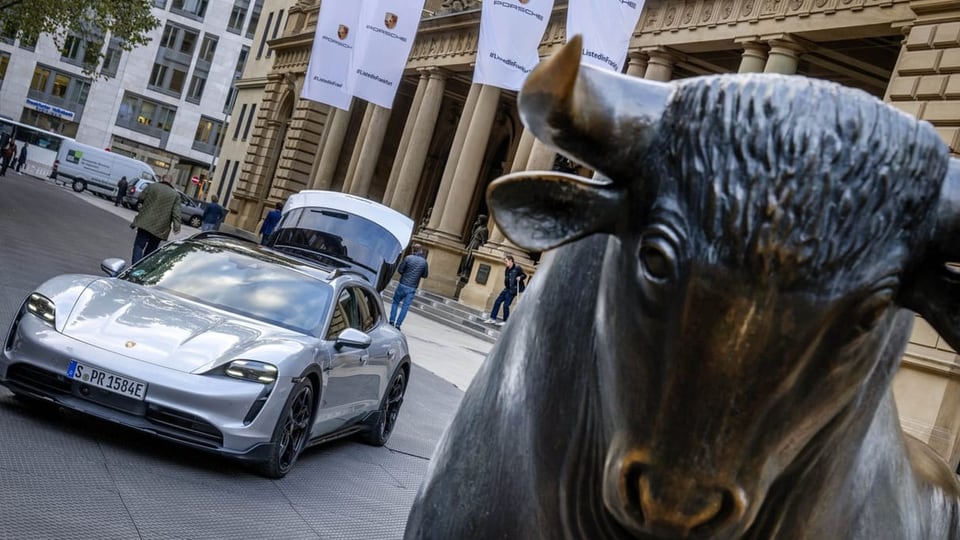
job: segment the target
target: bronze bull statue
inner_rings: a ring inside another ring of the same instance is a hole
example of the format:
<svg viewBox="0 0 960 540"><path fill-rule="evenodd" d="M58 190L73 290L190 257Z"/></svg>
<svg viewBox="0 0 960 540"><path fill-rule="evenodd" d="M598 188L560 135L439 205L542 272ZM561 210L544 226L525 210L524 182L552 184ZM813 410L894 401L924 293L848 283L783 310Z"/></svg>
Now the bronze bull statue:
<svg viewBox="0 0 960 540"><path fill-rule="evenodd" d="M519 99L524 124L541 140L597 170L597 180L552 173L525 172L506 176L490 186L487 197L498 224L513 242L531 250L549 250L520 307L470 387L433 460L407 522L406 539L670 539L960 539L957 477L927 446L902 433L890 387L917 311L960 351L960 275L946 264L960 256L960 166L931 127L861 92L823 81L772 75L730 75L657 83L580 66L580 40L576 38L531 74Z"/></svg>

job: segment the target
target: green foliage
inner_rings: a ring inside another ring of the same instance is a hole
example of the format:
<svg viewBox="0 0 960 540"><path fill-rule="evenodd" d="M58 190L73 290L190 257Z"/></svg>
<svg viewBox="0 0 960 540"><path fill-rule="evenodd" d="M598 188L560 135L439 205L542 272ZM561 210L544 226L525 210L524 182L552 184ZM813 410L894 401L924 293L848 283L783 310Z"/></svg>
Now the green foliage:
<svg viewBox="0 0 960 540"><path fill-rule="evenodd" d="M105 52L104 41L112 37L118 39L122 48L127 51L149 42L148 33L160 23L151 13L152 0L0 0L0 27L4 36L9 37L18 36L24 43L35 43L40 34L50 34L59 48L63 49L67 36L74 35L87 42L90 53L84 56L84 71L88 74L96 74Z"/></svg>

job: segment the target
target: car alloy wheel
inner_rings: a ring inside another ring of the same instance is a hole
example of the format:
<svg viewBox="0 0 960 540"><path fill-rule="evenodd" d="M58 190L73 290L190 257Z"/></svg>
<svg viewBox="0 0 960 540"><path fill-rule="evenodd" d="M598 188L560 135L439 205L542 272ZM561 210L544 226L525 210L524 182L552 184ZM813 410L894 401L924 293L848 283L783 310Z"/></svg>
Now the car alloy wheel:
<svg viewBox="0 0 960 540"><path fill-rule="evenodd" d="M395 426L404 397L406 385L406 374L403 368L399 368L396 373L382 402L377 417L376 423L372 426L370 432L366 433L365 441L369 444L382 447L389 439Z"/></svg>
<svg viewBox="0 0 960 540"><path fill-rule="evenodd" d="M79 193L84 191L86 187L86 183L81 180L75 180L72 184L72 188L75 192Z"/></svg>
<svg viewBox="0 0 960 540"><path fill-rule="evenodd" d="M275 427L270 458L260 466L260 472L269 478L281 478L289 472L299 456L305 448L308 441L313 417L314 392L312 384L308 379L303 379L294 388Z"/></svg>
<svg viewBox="0 0 960 540"><path fill-rule="evenodd" d="M192 216L189 221L189 224L191 227L198 228L201 226L201 218L198 216Z"/></svg>

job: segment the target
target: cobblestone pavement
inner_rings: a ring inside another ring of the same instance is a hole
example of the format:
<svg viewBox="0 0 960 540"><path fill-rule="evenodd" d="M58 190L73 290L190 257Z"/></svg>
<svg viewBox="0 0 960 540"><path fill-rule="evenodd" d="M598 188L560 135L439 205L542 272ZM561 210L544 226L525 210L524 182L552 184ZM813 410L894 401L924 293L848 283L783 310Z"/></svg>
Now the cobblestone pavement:
<svg viewBox="0 0 960 540"><path fill-rule="evenodd" d="M348 439L309 449L286 478L274 481L254 475L240 465L80 415L47 407L25 406L0 387L0 539L299 539L399 539L410 505L427 468L429 456L462 397L461 389L416 365L394 436L385 448L375 448ZM24 296L39 282L62 273L98 273L101 259L119 255L128 258L133 238L128 219L86 203L70 191L38 179L10 172L0 179L0 331L4 335ZM406 327L412 342L427 344L447 330L424 319ZM463 351L463 355L483 355L483 350Z"/></svg>

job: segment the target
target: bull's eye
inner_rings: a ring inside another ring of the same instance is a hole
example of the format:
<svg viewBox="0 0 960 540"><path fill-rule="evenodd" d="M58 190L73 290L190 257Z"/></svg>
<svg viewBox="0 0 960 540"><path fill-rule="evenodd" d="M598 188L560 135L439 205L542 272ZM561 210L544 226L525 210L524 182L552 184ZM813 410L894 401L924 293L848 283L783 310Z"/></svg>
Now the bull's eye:
<svg viewBox="0 0 960 540"><path fill-rule="evenodd" d="M675 252L669 241L659 237L651 235L642 240L638 255L642 272L650 279L657 282L662 282L674 278L676 271L676 259Z"/></svg>
<svg viewBox="0 0 960 540"><path fill-rule="evenodd" d="M888 288L884 288L874 292L866 301L859 306L856 313L855 324L856 330L861 333L865 333L871 331L880 321L887 312L892 302L894 293L892 289Z"/></svg>

